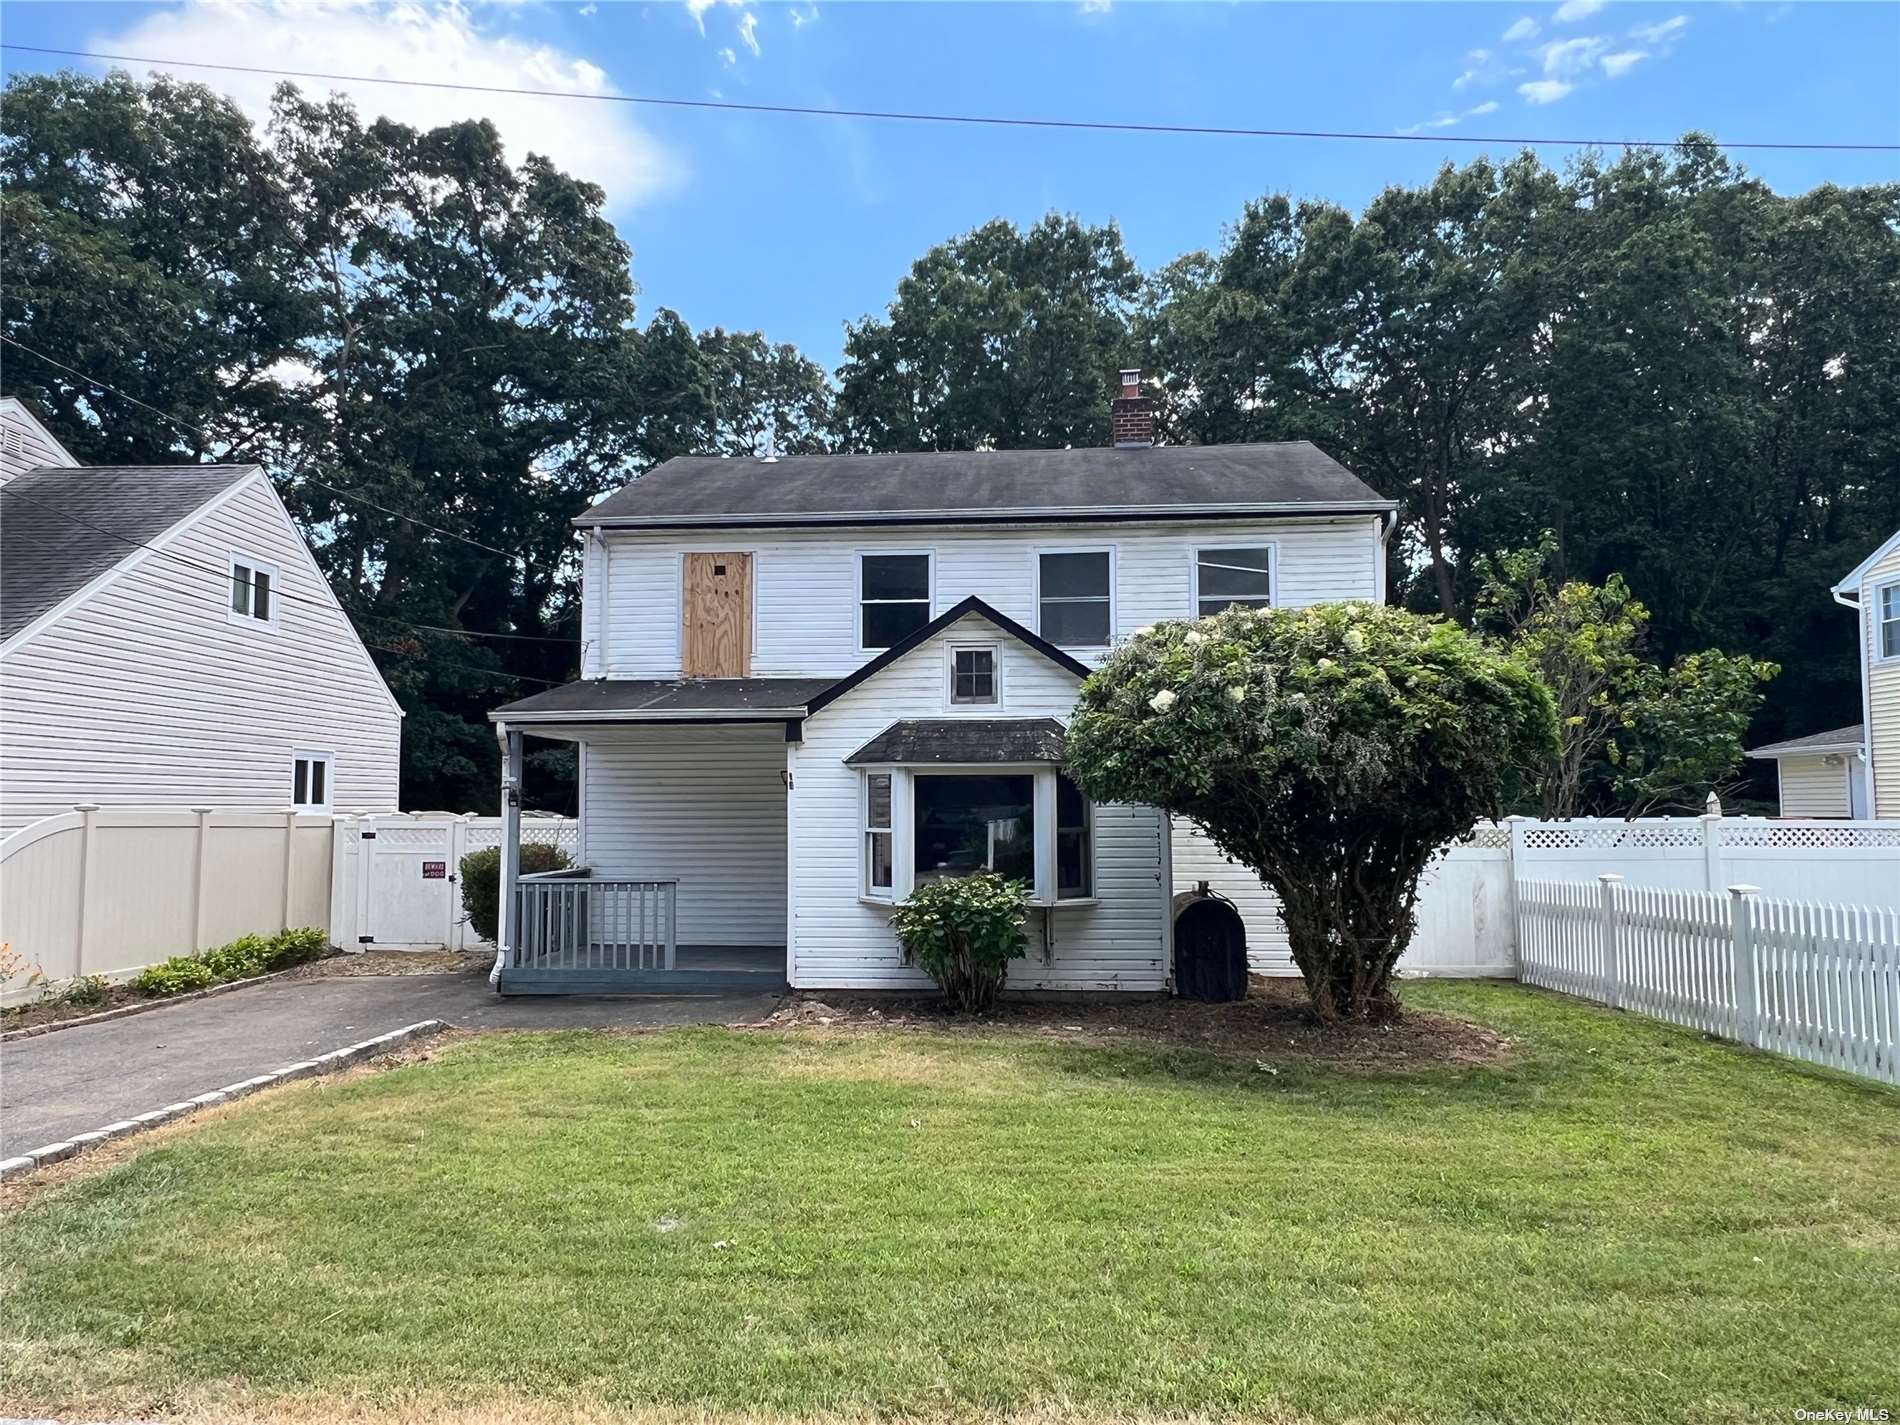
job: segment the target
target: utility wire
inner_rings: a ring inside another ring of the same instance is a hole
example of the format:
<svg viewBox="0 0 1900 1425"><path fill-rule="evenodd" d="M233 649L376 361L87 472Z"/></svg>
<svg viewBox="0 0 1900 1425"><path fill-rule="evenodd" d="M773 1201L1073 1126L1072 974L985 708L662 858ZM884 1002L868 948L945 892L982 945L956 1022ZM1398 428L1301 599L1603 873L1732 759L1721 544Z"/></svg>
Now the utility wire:
<svg viewBox="0 0 1900 1425"><path fill-rule="evenodd" d="M79 516L54 504L19 491L13 481L0 486L0 501L21 500L121 543L144 550L184 566L210 574L222 581L229 577L229 571L131 537ZM418 661L486 674L495 677L539 683L550 687L563 686L566 681L426 657ZM343 613L347 621L349 614L338 604L289 591L277 586L267 586L267 597ZM409 650L394 645L365 644L390 653L408 654ZM386 620L417 629L430 629L425 625L410 625L400 620ZM247 588L256 588L250 580L242 580Z"/></svg>
<svg viewBox="0 0 1900 1425"><path fill-rule="evenodd" d="M217 444L220 438L208 430L170 414L96 377L62 362L10 336L0 334L0 341L29 354L85 382L143 409L181 429ZM305 470L300 470L297 475L344 499L357 503L441 536L508 559L525 559L520 555L427 522L381 504L353 491L329 483Z"/></svg>
<svg viewBox="0 0 1900 1425"><path fill-rule="evenodd" d="M2 43L0 49L152 66L190 68L331 82L391 85L468 92L672 108L815 117L865 119L1018 128L1260 138L1565 147L1676 147L1682 140L1450 135L1062 119L889 110L855 109L623 95L278 68ZM1897 143L1773 141L1715 143L1708 146L1739 150L1900 151Z"/></svg>

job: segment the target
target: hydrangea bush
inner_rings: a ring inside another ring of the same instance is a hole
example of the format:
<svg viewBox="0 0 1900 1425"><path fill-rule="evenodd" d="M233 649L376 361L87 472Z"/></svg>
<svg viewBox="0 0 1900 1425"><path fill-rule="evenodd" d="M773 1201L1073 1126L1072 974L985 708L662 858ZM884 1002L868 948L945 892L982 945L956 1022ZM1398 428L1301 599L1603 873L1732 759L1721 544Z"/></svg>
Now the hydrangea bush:
<svg viewBox="0 0 1900 1425"><path fill-rule="evenodd" d="M891 924L907 959L935 978L952 1008L965 1012L983 1012L992 1007L1005 981L1009 961L1025 954L1027 903L1024 883L987 872L920 885L894 913Z"/></svg>
<svg viewBox="0 0 1900 1425"><path fill-rule="evenodd" d="M1515 791L1513 771L1556 746L1556 722L1550 695L1535 674L1452 625L1383 606L1347 602L1297 610L1242 610L1144 629L1108 658L1083 686L1067 740L1071 776L1095 800L1152 804L1197 823L1219 849L1259 875L1281 899L1293 957L1322 1019L1364 1019L1390 1011L1392 969L1412 938L1418 878L1435 851L1466 836L1481 817L1496 814Z"/></svg>

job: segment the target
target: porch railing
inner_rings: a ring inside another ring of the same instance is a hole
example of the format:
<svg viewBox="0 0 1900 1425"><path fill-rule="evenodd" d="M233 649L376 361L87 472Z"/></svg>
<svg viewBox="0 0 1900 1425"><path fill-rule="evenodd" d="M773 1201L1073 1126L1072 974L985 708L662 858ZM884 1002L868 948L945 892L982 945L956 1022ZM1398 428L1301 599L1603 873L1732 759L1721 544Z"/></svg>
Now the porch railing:
<svg viewBox="0 0 1900 1425"><path fill-rule="evenodd" d="M516 886L516 935L510 963L516 968L555 971L674 970L677 944L677 882L673 880L638 880L594 877L586 868L522 875Z"/></svg>

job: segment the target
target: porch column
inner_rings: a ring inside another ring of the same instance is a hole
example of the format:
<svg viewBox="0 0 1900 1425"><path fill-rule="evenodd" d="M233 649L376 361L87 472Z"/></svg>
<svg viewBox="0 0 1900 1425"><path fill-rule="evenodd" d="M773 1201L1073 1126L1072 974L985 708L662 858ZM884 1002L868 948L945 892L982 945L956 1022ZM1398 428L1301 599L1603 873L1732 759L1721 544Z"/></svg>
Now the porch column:
<svg viewBox="0 0 1900 1425"><path fill-rule="evenodd" d="M502 748L501 851L497 956L489 977L491 985L497 985L504 965L512 963L516 948L516 890L520 872L520 848L521 782L523 770L523 742L522 733L497 723L497 736Z"/></svg>

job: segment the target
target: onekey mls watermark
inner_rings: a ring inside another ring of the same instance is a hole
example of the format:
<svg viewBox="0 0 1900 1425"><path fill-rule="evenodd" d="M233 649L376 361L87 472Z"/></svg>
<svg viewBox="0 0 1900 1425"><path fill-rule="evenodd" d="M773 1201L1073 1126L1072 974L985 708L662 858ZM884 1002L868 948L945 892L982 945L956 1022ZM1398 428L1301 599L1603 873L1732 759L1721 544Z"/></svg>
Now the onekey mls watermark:
<svg viewBox="0 0 1900 1425"><path fill-rule="evenodd" d="M1792 1413L1793 1420L1804 1422L1888 1422L1894 1420L1894 1413L1890 1408L1862 1406L1857 1407L1796 1408Z"/></svg>

